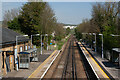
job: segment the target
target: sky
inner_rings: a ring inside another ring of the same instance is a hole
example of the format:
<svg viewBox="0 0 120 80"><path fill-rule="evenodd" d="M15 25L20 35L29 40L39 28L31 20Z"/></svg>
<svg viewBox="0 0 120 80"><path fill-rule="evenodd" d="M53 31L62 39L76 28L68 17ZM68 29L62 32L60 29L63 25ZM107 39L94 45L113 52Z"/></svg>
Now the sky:
<svg viewBox="0 0 120 80"><path fill-rule="evenodd" d="M91 17L92 4L95 2L49 2L50 7L52 8L54 12L58 22L68 24L78 24L82 22L82 20L87 18L90 19ZM10 10L14 8L19 8L23 6L24 3L25 5L25 2L2 2L2 16L3 16L5 11ZM2 19L3 18L0 18L0 22Z"/></svg>
<svg viewBox="0 0 120 80"><path fill-rule="evenodd" d="M53 2L49 3L49 4L55 13L56 17L59 23L60 22L67 24L78 24L82 22L82 20L87 18L90 19L91 17L91 12L93 3L91 2Z"/></svg>
<svg viewBox="0 0 120 80"><path fill-rule="evenodd" d="M2 2L2 7L1 5L2 9L0 10L2 10L0 14L1 15L0 20L1 22L3 19L3 18L5 11L6 11L16 8L20 8L26 3L24 2Z"/></svg>

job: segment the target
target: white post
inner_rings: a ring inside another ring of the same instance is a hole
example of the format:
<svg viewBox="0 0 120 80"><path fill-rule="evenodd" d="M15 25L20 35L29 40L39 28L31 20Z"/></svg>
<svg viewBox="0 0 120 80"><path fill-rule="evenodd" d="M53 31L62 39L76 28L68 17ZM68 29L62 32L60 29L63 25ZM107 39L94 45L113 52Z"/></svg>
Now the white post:
<svg viewBox="0 0 120 80"><path fill-rule="evenodd" d="M95 35L95 53L97 51L96 48L96 32Z"/></svg>
<svg viewBox="0 0 120 80"><path fill-rule="evenodd" d="M17 55L17 51L15 55L14 53L15 57L15 59L16 69L18 72L18 64ZM17 40L18 36L16 36L16 50L17 48Z"/></svg>
<svg viewBox="0 0 120 80"><path fill-rule="evenodd" d="M101 35L102 39L102 45L101 43L102 47L102 58L104 58L103 46L103 34L98 34Z"/></svg>
<svg viewBox="0 0 120 80"><path fill-rule="evenodd" d="M102 58L104 58L103 47L103 33L102 36Z"/></svg>
<svg viewBox="0 0 120 80"><path fill-rule="evenodd" d="M48 49L48 34L47 36L47 51Z"/></svg>
<svg viewBox="0 0 120 80"><path fill-rule="evenodd" d="M41 35L41 55L42 53L42 33Z"/></svg>
<svg viewBox="0 0 120 80"><path fill-rule="evenodd" d="M32 47L32 34L31 36L31 49Z"/></svg>
<svg viewBox="0 0 120 80"><path fill-rule="evenodd" d="M91 44L91 48L92 50L92 45L93 41L92 43L92 34L90 32L89 35L91 35L90 38L91 36L91 43L90 46Z"/></svg>

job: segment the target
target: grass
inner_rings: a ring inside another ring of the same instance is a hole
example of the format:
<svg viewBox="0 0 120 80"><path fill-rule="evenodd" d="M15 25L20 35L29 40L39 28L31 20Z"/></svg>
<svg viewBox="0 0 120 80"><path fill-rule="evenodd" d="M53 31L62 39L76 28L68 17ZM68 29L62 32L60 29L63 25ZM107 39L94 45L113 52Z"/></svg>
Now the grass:
<svg viewBox="0 0 120 80"><path fill-rule="evenodd" d="M59 51L62 47L64 43L63 41L58 41L57 47L58 45L58 49Z"/></svg>
<svg viewBox="0 0 120 80"><path fill-rule="evenodd" d="M66 39L62 39L62 40L57 42L58 50L60 50L65 43L66 42L68 42L66 41L70 38L69 37Z"/></svg>
<svg viewBox="0 0 120 80"><path fill-rule="evenodd" d="M65 43L66 41L67 43L67 39L68 40L70 36L67 38L65 38L60 41L57 41L57 49L60 50ZM42 46L36 46L36 48L40 48ZM56 44L51 44L54 45ZM49 44L49 46L50 46L50 45Z"/></svg>

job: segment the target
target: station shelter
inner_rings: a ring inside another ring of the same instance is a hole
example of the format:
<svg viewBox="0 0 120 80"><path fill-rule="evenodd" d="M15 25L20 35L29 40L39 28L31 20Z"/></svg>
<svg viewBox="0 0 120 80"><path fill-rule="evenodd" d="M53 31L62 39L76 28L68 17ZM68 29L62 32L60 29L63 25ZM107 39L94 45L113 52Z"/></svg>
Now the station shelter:
<svg viewBox="0 0 120 80"><path fill-rule="evenodd" d="M112 48L112 62L117 62L120 68L120 48Z"/></svg>

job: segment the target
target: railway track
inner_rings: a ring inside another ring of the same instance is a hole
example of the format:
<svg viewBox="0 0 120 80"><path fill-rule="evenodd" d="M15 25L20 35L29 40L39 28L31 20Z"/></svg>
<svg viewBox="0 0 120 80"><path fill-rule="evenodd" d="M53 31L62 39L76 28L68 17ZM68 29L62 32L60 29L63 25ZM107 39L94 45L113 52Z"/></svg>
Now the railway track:
<svg viewBox="0 0 120 80"><path fill-rule="evenodd" d="M68 53L64 67L65 66L64 70L63 68L62 79L61 77L62 80L67 78L71 78L74 79L72 80L77 79L76 70L76 64L75 60L74 51L72 50L73 46L73 41L70 41L69 50L68 48Z"/></svg>
<svg viewBox="0 0 120 80"><path fill-rule="evenodd" d="M64 49L56 59L54 63L53 63L51 67L46 74L43 79L57 79L55 78L63 80L68 79L76 80L79 79L95 79L93 80L97 79L89 64L86 59L82 52L76 43L76 41L75 37L71 36L69 40L68 40Z"/></svg>

